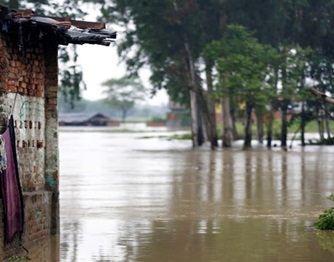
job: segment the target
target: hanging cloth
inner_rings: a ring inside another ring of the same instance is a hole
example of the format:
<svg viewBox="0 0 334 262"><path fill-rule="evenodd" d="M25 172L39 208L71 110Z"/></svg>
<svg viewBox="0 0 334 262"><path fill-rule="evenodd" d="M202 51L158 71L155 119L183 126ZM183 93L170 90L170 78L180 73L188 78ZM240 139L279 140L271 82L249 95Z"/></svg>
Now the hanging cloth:
<svg viewBox="0 0 334 262"><path fill-rule="evenodd" d="M3 206L5 237L5 242L8 243L12 242L17 235L21 238L23 232L24 216L23 198L20 183L19 177L17 160L15 139L14 122L12 114L9 120L9 124L6 129L1 135L2 146L3 146L5 153L5 165L3 170L0 170L1 196L2 196Z"/></svg>
<svg viewBox="0 0 334 262"><path fill-rule="evenodd" d="M5 142L2 136L0 134L0 173L3 169L4 171L7 167L6 153L5 148Z"/></svg>

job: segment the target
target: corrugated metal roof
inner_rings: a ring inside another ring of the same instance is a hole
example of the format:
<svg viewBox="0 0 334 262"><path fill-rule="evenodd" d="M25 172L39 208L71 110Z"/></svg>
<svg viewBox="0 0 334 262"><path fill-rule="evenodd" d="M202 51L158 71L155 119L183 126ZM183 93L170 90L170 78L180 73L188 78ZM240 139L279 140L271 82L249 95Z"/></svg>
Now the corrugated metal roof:
<svg viewBox="0 0 334 262"><path fill-rule="evenodd" d="M40 37L52 34L60 45L61 44L66 45L70 43L77 44L89 44L108 45L116 39L116 31L112 29L107 29L104 22L91 22L72 20L67 17L49 17L36 14L31 9L21 10L14 10L0 5L0 31L8 33L15 32L20 32L20 30L31 29L36 29L40 30Z"/></svg>

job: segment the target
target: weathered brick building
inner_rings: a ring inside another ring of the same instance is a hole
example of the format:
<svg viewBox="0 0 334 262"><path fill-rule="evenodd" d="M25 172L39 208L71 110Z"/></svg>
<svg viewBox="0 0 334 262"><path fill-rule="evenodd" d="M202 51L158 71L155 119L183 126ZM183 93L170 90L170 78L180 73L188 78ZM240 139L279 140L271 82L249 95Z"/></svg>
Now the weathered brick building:
<svg viewBox="0 0 334 262"><path fill-rule="evenodd" d="M19 176L24 200L24 231L22 237L22 244L29 249L47 242L50 235L59 233L59 196L58 183L59 179L58 168L58 136L57 132L58 122L57 104L58 82L58 72L57 51L59 43L66 45L70 43L81 44L85 43L107 45L116 38L116 33L106 29L104 24L78 21L62 18L52 18L36 15L30 10L11 10L0 5L0 127L3 131L7 126L9 117L12 113L14 117ZM4 244L3 206L0 200L0 259L16 254L22 250L19 239L15 239L11 244Z"/></svg>

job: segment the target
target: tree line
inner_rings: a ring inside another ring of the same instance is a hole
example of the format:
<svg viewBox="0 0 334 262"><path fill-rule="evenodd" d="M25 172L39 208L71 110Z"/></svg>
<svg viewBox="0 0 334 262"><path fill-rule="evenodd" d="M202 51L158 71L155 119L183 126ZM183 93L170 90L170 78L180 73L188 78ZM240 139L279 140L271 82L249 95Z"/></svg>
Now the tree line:
<svg viewBox="0 0 334 262"><path fill-rule="evenodd" d="M281 112L281 127L280 138L282 147L287 148L288 114L294 103L300 103L301 110L293 116L293 121L299 121L303 145L305 144L304 133L307 122L316 119L324 132L330 134L328 121L330 117L328 105L312 96L307 87L314 84L323 92L332 92L333 73L333 33L334 1L297 0L293 1L255 0L163 0L138 1L132 0L115 0L105 2L100 6L103 20L112 21L126 28L126 38L118 45L119 53L127 64L130 74L136 74L141 67L148 64L152 72L151 81L156 89L165 88L172 99L182 103L190 109L192 122L192 140L195 147L203 144L207 138L213 148L218 145L218 138L215 115L215 105L221 102L223 119L222 138L223 146L230 147L233 140L237 135L235 125L237 118L243 118L245 123L244 134L244 147L250 147L252 136L251 129L252 115L255 115L258 139L262 140L266 129L267 145L271 147L274 112Z"/></svg>
<svg viewBox="0 0 334 262"><path fill-rule="evenodd" d="M322 140L325 132L330 137L329 121L331 108L309 92L309 87L315 85L321 92L332 94L334 74L333 66L334 52L334 0L296 0L292 1L258 0L113 0L106 1L86 0L84 1L71 1L72 11L83 2L95 3L101 14L100 19L105 22L117 24L125 29L126 33L118 44L119 56L126 62L129 76L136 76L141 67L149 66L152 73L150 80L155 90L166 89L171 98L189 108L191 116L192 143L194 147L202 145L206 140L210 141L212 148L218 146L218 139L221 135L223 147L231 147L233 141L237 136L236 121L242 119L244 123L244 147L250 147L252 139L252 122L256 121L257 137L262 142L266 136L268 148L272 144L273 135L274 113L280 112L280 141L283 148L287 147L289 116L292 107L297 103L301 108L291 119L299 123L302 145L306 145L304 136L306 123L317 119ZM222 113L222 133L218 135L215 114L216 103L221 103ZM30 1L40 3L44 1Z"/></svg>

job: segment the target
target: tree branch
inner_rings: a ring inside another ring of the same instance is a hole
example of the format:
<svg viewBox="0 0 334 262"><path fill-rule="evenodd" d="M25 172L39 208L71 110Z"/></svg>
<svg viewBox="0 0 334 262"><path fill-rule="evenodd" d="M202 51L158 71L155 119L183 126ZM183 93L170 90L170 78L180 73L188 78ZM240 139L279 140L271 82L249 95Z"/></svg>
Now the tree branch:
<svg viewBox="0 0 334 262"><path fill-rule="evenodd" d="M334 99L330 97L329 97L325 94L314 87L313 86L310 90L312 93L320 98L324 101L329 103L334 104Z"/></svg>

